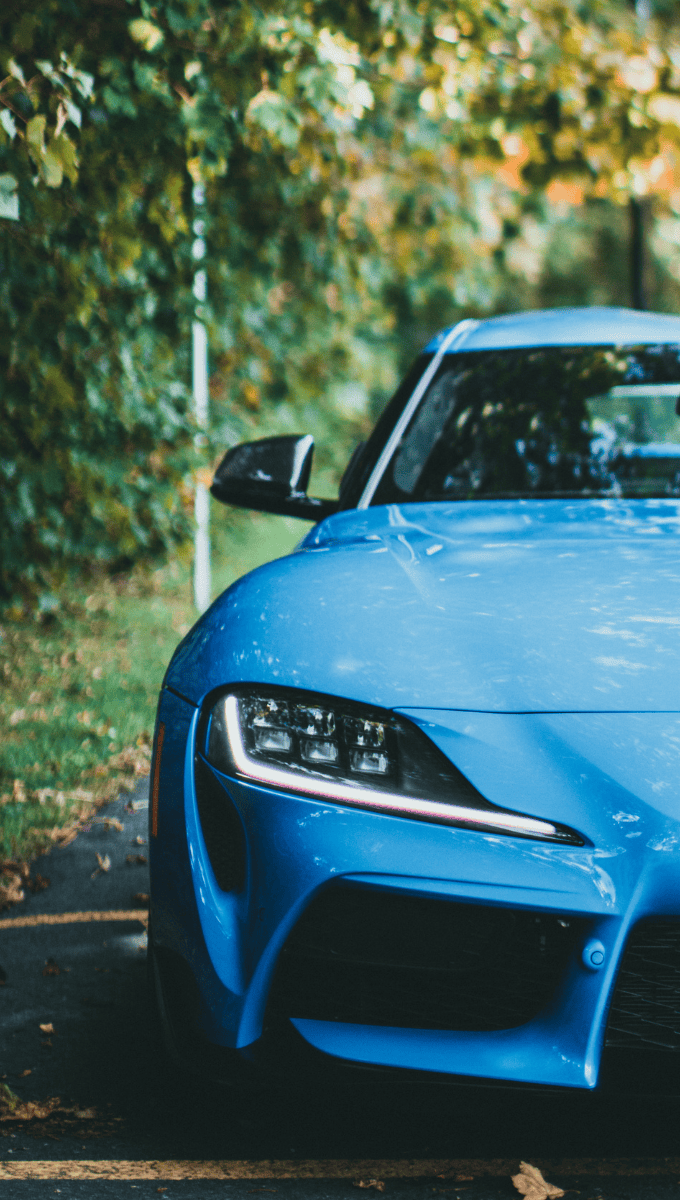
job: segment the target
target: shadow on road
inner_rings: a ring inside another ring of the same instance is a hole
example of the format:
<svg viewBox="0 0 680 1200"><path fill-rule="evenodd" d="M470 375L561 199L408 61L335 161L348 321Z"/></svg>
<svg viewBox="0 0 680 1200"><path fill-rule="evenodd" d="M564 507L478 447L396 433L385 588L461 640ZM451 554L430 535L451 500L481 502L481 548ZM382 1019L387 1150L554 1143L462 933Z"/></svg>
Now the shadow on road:
<svg viewBox="0 0 680 1200"><path fill-rule="evenodd" d="M0 1026L4 1082L25 1101L61 1097L61 1109L97 1110L98 1119L58 1111L42 1122L4 1123L3 1129L72 1143L97 1134L108 1142L105 1152L128 1158L488 1158L662 1156L676 1152L680 1099L650 1095L555 1093L446 1086L400 1077L358 1078L346 1083L331 1077L311 1088L293 1076L265 1095L234 1094L177 1073L160 1053L147 993L144 925L132 915L125 919L3 929L1 959L8 978L0 993ZM148 889L145 865L133 860L147 831L142 789L131 812L122 800L111 806L72 845L53 853L35 868L51 878L51 887L4 915L49 917L71 911L127 912L133 905L132 896ZM110 870L97 873L97 854L110 856Z"/></svg>

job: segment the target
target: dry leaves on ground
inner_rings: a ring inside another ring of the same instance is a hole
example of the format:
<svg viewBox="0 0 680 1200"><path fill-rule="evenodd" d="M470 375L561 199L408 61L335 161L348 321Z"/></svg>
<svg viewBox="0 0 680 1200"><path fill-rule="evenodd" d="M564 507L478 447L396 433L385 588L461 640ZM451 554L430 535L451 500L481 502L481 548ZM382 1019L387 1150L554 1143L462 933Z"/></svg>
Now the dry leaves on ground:
<svg viewBox="0 0 680 1200"><path fill-rule="evenodd" d="M127 747L109 759L109 766L117 770L133 773L136 777L140 777L148 774L150 766L151 748L141 737L136 745Z"/></svg>
<svg viewBox="0 0 680 1200"><path fill-rule="evenodd" d="M13 904L22 901L25 897L25 893L23 889L23 879L21 873L13 867L3 864L0 868L0 910L10 907Z"/></svg>
<svg viewBox="0 0 680 1200"><path fill-rule="evenodd" d="M357 1180L353 1181L353 1186L364 1189L374 1189L381 1192L385 1191L385 1185L384 1181L377 1179L368 1179L366 1180Z"/></svg>
<svg viewBox="0 0 680 1200"><path fill-rule="evenodd" d="M38 873L32 878L29 863L22 860L5 860L0 863L0 911L12 905L25 899L25 889L34 894L48 887L50 883L49 878Z"/></svg>
<svg viewBox="0 0 680 1200"><path fill-rule="evenodd" d="M148 860L144 854L138 853L140 854L130 854L126 855L126 863L129 865L146 865Z"/></svg>
<svg viewBox="0 0 680 1200"><path fill-rule="evenodd" d="M94 1120L98 1115L95 1108L82 1108L73 1105L67 1106L62 1105L60 1097L51 1097L43 1101L24 1101L5 1084L0 1084L0 1121L10 1121L41 1120L56 1114L62 1115L81 1120ZM31 1071L24 1071L23 1075L31 1074Z"/></svg>
<svg viewBox="0 0 680 1200"><path fill-rule="evenodd" d="M119 832L124 832L124 824L118 818L110 817L103 817L105 818L97 819L97 823L101 823L107 831L114 829Z"/></svg>
<svg viewBox="0 0 680 1200"><path fill-rule="evenodd" d="M523 1161L520 1164L520 1172L512 1177L512 1181L516 1189L529 1200L554 1200L565 1195L564 1190L544 1180L541 1170Z"/></svg>
<svg viewBox="0 0 680 1200"><path fill-rule="evenodd" d="M0 806L11 803L23 803L45 805L48 801L60 808L69 805L70 811L67 822L49 829L34 827L27 831L31 836L30 859L47 852L52 844L62 848L71 843L85 825L92 821L94 811L117 798L123 792L132 792L139 778L150 773L151 746L143 735L135 744L111 756L108 761L83 774L83 779L93 780L92 790L78 786L66 791L51 787L29 789L22 779L14 779L11 792L0 794ZM31 882L29 864L23 860L19 862L0 863L0 911L24 900L26 886L32 892L49 885L49 879L37 875ZM123 832L124 824L116 818L107 818L103 822L105 826ZM147 806L145 802L132 802L128 810L133 812Z"/></svg>
<svg viewBox="0 0 680 1200"><path fill-rule="evenodd" d="M44 1118L50 1115L59 1107L61 1102L59 1097L53 1097L41 1102L24 1102L6 1085L0 1085L0 1121L17 1120L32 1120L38 1118Z"/></svg>
<svg viewBox="0 0 680 1200"><path fill-rule="evenodd" d="M96 878L99 874L108 872L111 867L111 862L109 854L103 856L96 852L96 857L98 862L98 866L92 873L91 877L92 879Z"/></svg>

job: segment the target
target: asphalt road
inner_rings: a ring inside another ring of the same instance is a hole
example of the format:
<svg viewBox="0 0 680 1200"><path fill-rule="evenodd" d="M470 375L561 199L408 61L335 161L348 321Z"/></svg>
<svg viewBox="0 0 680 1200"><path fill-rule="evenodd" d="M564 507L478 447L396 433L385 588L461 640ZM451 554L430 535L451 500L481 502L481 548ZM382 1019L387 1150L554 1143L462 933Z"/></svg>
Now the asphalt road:
<svg viewBox="0 0 680 1200"><path fill-rule="evenodd" d="M142 840L147 837L146 782L129 802L121 799L102 811L75 841L35 864L34 871L50 878L50 887L29 897L0 919L0 959L7 981L0 989L0 1076L23 1101L44 1104L55 1096L49 1116L0 1122L0 1195L33 1200L59 1194L64 1200L158 1195L185 1200L262 1195L317 1200L356 1200L360 1190L398 1200L432 1200L441 1195L477 1200L519 1196L510 1179L522 1159L541 1167L549 1181L586 1200L662 1200L680 1195L680 1098L617 1092L603 1096L435 1086L419 1081L326 1082L309 1091L293 1078L264 1098L231 1094L178 1075L160 1053L146 996L144 909L134 897L149 890ZM102 872L97 855L111 863Z"/></svg>

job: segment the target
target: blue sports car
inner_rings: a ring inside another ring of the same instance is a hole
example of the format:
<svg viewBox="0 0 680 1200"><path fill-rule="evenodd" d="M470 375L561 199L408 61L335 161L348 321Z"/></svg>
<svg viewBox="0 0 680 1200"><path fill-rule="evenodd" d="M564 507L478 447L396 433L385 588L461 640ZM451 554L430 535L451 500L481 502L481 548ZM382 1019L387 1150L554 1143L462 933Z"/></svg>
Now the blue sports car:
<svg viewBox="0 0 680 1200"><path fill-rule="evenodd" d="M611 307L530 312L461 323L433 338L344 472L337 501L307 496L313 448L311 437L272 438L230 449L215 474L212 495L223 502L315 521L293 554L250 572L219 597L180 644L168 668L159 700L150 801L150 971L165 1041L183 1059L230 1080L263 1079L282 1062L418 1071L456 1079L592 1089L633 1061L648 1071L680 1062L680 318Z"/></svg>

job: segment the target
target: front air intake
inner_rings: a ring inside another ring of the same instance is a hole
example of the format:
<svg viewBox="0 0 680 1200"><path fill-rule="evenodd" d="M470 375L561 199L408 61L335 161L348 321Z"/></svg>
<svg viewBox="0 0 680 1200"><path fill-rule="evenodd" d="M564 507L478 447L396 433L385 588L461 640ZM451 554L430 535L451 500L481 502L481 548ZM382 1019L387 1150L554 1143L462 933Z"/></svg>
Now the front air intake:
<svg viewBox="0 0 680 1200"><path fill-rule="evenodd" d="M587 927L586 919L507 908L475 905L340 884L328 887L310 905L293 930L281 954L270 997L270 1015L396 1027L486 1031L513 1028L529 1022L551 1003L569 962Z"/></svg>
<svg viewBox="0 0 680 1200"><path fill-rule="evenodd" d="M617 979L609 1014L605 1045L615 1049L654 1048L674 1052L680 1051L680 920L645 920L636 925L629 938Z"/></svg>

